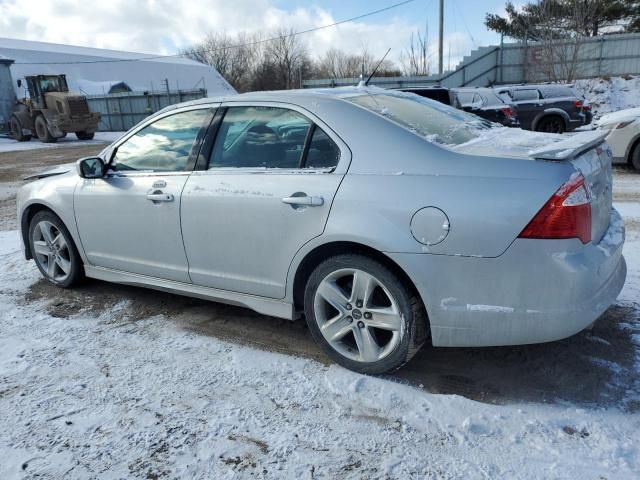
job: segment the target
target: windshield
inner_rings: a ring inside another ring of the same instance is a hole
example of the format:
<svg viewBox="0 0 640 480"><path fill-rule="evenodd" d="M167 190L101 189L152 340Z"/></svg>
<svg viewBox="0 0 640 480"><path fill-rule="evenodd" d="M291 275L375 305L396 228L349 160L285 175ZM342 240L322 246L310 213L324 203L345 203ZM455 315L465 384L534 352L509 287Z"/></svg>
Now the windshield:
<svg viewBox="0 0 640 480"><path fill-rule="evenodd" d="M56 76L48 76L39 79L39 83L40 89L44 92L61 92L66 91L66 87L61 81L60 77Z"/></svg>
<svg viewBox="0 0 640 480"><path fill-rule="evenodd" d="M347 100L383 116L395 122L430 141L446 145L457 145L465 143L478 137L486 130L495 127L493 124L475 115L469 114L435 101L414 95L401 92L384 92L386 93L365 94L346 98Z"/></svg>

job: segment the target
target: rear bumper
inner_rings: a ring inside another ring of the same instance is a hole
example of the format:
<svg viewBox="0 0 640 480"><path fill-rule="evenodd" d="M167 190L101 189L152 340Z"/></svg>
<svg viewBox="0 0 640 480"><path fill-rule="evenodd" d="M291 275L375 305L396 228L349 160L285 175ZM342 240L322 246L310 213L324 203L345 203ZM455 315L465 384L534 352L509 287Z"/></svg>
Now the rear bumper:
<svg viewBox="0 0 640 480"><path fill-rule="evenodd" d="M433 344L437 346L491 346L539 343L557 340L571 336L592 324L615 300L624 285L626 274L626 264L621 252L624 241L624 226L618 213L612 209L612 220L608 231L599 244L583 244L578 240L551 240L517 239L505 253L498 258L479 258L421 254L389 254L408 274L415 283L425 303L429 317Z"/></svg>

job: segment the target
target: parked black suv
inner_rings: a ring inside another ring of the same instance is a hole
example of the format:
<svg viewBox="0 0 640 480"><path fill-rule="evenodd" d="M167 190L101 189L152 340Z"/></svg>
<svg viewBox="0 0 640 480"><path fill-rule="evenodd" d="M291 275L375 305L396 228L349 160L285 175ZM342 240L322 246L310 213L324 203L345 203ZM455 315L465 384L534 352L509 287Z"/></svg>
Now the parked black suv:
<svg viewBox="0 0 640 480"><path fill-rule="evenodd" d="M590 123L592 119L591 105L585 104L585 100L568 85L548 84L530 85L505 86L495 87L496 92L505 102L510 103L517 109L521 128L531 130L558 133L562 133Z"/></svg>
<svg viewBox="0 0 640 480"><path fill-rule="evenodd" d="M488 88L458 88L450 89L443 87L412 87L398 89L402 91L416 94L426 98L429 98L454 107L477 115L490 121L499 123L506 126L513 127L519 126L517 115L513 108L498 97L492 89Z"/></svg>

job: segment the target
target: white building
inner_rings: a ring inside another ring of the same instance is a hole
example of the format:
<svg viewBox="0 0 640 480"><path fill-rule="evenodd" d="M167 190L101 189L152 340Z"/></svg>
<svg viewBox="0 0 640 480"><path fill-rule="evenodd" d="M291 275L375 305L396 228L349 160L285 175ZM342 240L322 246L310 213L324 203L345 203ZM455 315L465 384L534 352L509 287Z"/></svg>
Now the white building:
<svg viewBox="0 0 640 480"><path fill-rule="evenodd" d="M204 88L209 96L225 95L236 92L214 68L195 61L179 57L150 58L154 55L40 42L0 38L0 55L11 59L14 63L10 66L16 96L25 97L24 91L17 87L17 80L29 75L48 74L66 74L70 90L80 91L86 94L108 94L111 86L123 82L134 92L166 90L166 81L170 90L188 90Z"/></svg>

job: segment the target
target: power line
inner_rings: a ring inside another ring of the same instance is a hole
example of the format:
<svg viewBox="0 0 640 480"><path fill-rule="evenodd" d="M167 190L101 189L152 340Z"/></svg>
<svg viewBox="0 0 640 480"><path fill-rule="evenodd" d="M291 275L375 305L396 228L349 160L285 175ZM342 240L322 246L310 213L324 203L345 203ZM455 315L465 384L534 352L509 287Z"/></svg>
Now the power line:
<svg viewBox="0 0 640 480"><path fill-rule="evenodd" d="M467 31L468 34L471 39L475 49L476 47L477 49L477 44L468 26L464 15L461 7L457 4L456 0L453 0L454 7L458 10L464 26ZM454 17L455 19L455 14Z"/></svg>
<svg viewBox="0 0 640 480"><path fill-rule="evenodd" d="M372 11L356 16L329 24L300 31L265 39L242 44L230 45L214 49L206 49L198 50L198 53L210 53L221 50L257 45L274 41L293 37L341 25L342 24L358 20L390 10L413 2L416 0L405 0L386 7ZM158 59L184 57L189 55L186 53L177 53L179 54L160 55L123 59L90 60L86 61L52 62L15 62L14 65L58 65L81 64L115 63L118 62L131 62Z"/></svg>

